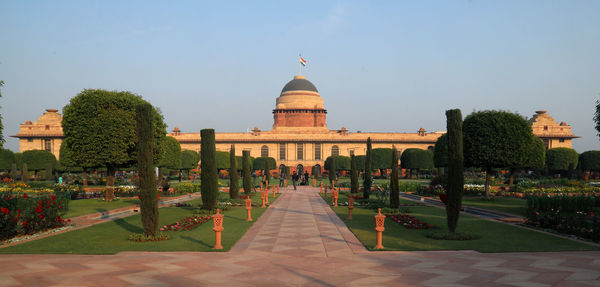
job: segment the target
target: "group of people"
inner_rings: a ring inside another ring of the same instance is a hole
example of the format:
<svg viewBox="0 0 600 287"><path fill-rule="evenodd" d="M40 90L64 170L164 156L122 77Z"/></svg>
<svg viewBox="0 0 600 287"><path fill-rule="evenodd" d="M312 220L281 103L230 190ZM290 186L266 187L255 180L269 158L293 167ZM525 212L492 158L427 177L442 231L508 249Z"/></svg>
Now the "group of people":
<svg viewBox="0 0 600 287"><path fill-rule="evenodd" d="M304 174L299 174L295 171L294 171L291 176L294 189L295 190L296 190L296 186L298 181L300 181L300 185L308 185L309 179L309 175L307 171L304 172ZM283 186L286 177L285 173L281 173L280 178L280 186Z"/></svg>

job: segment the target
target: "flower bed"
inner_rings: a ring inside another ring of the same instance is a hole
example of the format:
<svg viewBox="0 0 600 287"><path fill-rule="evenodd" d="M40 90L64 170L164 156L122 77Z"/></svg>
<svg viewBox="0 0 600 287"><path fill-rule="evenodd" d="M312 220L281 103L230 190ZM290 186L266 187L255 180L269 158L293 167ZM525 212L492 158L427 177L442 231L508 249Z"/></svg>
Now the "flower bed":
<svg viewBox="0 0 600 287"><path fill-rule="evenodd" d="M49 229L61 227L71 221L66 220L61 217L66 212L70 198L70 194L66 192L58 192L54 193L46 192L27 193L19 192L0 192L0 240L5 240L19 235L32 234Z"/></svg>
<svg viewBox="0 0 600 287"><path fill-rule="evenodd" d="M399 224L400 224L408 229L426 229L437 228L433 225L422 221L412 216L404 214L400 214L396 215L386 214L386 217Z"/></svg>
<svg viewBox="0 0 600 287"><path fill-rule="evenodd" d="M209 221L213 217L211 216L190 216L171 224L163 226L160 230L161 231L187 231L192 229L200 225Z"/></svg>

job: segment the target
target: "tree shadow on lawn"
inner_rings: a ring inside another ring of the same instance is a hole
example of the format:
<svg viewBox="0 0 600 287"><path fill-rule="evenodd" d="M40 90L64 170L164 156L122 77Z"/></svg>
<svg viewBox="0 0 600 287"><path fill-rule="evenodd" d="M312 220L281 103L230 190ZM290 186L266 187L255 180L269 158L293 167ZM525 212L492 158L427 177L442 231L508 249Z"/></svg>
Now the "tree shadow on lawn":
<svg viewBox="0 0 600 287"><path fill-rule="evenodd" d="M143 228L139 226L137 226L127 222L125 219L117 219L113 221L116 222L114 223L126 230L133 233L141 233L143 232Z"/></svg>
<svg viewBox="0 0 600 287"><path fill-rule="evenodd" d="M213 246L206 243L205 242L189 236L184 235L179 238L189 241L193 243L199 244L209 248L212 248Z"/></svg>

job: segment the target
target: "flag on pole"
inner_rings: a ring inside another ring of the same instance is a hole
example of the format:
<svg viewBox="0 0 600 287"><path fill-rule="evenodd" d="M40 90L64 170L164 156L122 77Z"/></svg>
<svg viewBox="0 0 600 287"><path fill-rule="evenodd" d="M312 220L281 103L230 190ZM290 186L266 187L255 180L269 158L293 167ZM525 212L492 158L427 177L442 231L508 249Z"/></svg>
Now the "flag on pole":
<svg viewBox="0 0 600 287"><path fill-rule="evenodd" d="M306 66L306 60L304 59L300 56L299 58L300 62L302 65L302 66Z"/></svg>

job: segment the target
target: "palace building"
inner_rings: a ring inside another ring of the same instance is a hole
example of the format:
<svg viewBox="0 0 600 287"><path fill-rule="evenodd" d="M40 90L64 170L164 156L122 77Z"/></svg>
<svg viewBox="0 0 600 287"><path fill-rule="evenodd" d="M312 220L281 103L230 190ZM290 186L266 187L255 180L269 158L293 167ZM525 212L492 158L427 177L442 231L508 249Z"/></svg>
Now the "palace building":
<svg viewBox="0 0 600 287"><path fill-rule="evenodd" d="M306 171L310 173L313 166L323 167L326 158L333 155L349 156L366 154L366 142L369 137L372 141L372 148L390 148L395 145L399 152L409 148L433 149L436 141L444 132L427 132L422 127L415 133L371 132L350 132L344 127L338 130L329 129L326 120L327 113L323 99L314 85L303 76L296 76L285 85L276 101L273 111L274 124L271 130L261 130L256 127L251 131L235 133L215 133L216 149L220 151L229 151L232 144L236 146L236 155L241 156L243 151L249 151L252 157L273 157L279 167L286 166L291 170ZM12 136L20 139L20 152L35 149L49 150L58 158L63 136L61 123L62 117L57 110L49 109L35 122L28 121L20 125L19 134ZM578 138L572 134L571 127L564 122L558 123L544 111L537 111L530 121L534 134L542 139L547 149L557 147L572 147L572 139ZM200 133L183 133L177 127L168 135L177 139L183 150L200 151L201 142Z"/></svg>

